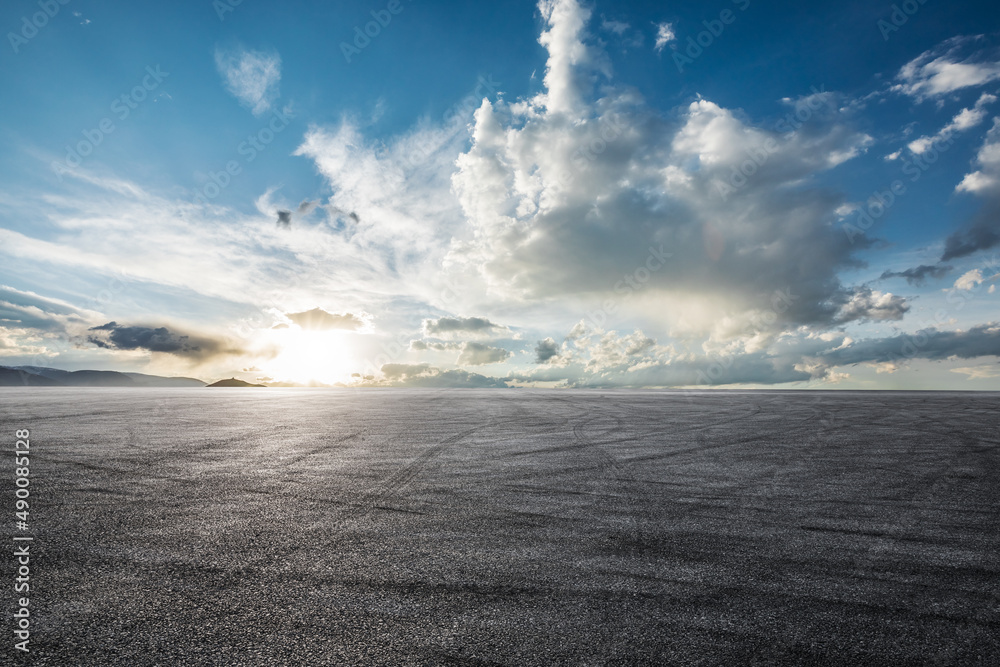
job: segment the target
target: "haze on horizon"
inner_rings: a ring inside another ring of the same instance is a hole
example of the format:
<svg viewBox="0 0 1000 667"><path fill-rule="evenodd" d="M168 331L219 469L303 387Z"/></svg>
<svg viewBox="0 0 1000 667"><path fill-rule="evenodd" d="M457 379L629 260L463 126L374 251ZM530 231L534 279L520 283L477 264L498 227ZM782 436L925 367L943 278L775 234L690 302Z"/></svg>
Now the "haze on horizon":
<svg viewBox="0 0 1000 667"><path fill-rule="evenodd" d="M1000 389L1000 16L991 3L923 4L910 14L860 1L822 7L740 0L669 3L548 0L456 7L434 2L239 4L224 1L177 5L143 2L113 8L66 4L31 31L35 5L8 3L0 11L7 38L0 71L0 126L6 145L0 162L0 365L113 370L218 379L383 386L495 387L512 386Z"/></svg>

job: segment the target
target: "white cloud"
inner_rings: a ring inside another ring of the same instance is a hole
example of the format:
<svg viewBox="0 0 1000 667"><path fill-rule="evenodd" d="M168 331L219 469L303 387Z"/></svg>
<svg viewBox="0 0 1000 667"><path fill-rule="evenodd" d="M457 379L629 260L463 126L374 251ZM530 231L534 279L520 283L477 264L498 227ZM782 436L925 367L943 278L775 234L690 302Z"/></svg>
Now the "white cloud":
<svg viewBox="0 0 1000 667"><path fill-rule="evenodd" d="M596 64L597 60L584 40L591 11L574 0L540 0L539 9L549 28L541 34L538 42L549 51L544 82L548 92L540 99L551 113L572 113L578 111L584 97L592 85L591 74L580 66L590 64ZM605 75L611 73L605 68Z"/></svg>
<svg viewBox="0 0 1000 667"><path fill-rule="evenodd" d="M256 115L261 115L267 112L278 98L281 73L281 59L277 53L240 49L229 50L217 49L215 55L216 66L229 92Z"/></svg>
<svg viewBox="0 0 1000 667"><path fill-rule="evenodd" d="M296 153L313 161L332 192L310 217L283 231L275 228L274 214L297 209L271 189L258 199L261 216L154 195L127 181L101 178L82 170L72 176L90 185L88 197L73 191L37 198L49 235L0 229L0 255L91 276L124 269L140 287L132 301L168 292L204 305L204 317L220 327L244 317L250 337L285 317L323 306L327 314L362 314L374 332L356 336L374 360L390 334L403 341L374 383L434 386L498 386L505 381L413 362L412 356L447 356L463 366L510 362L512 381L621 386L838 381L840 365L889 362L902 346L901 337L854 340L843 330L852 322L896 322L910 309L904 297L841 283L843 269L858 266L854 246L842 231L840 218L857 209L829 186L828 172L863 154L874 141L857 127L858 106L833 91L784 100L796 110L809 109L807 123L782 131L756 124L741 112L700 97L675 110L652 109L633 88L608 80L607 58L587 35L589 12L572 0L547 0L539 4L547 24L542 40L549 52L542 95L514 101L480 93L440 121L425 119L405 134L372 141L350 116L328 127L313 126ZM971 332L936 332L919 356L938 359L959 353L980 357L997 349L997 327ZM273 84L257 82L241 100L253 109L276 96L281 64L275 56ZM995 163L996 125L976 162L988 178ZM423 320L438 323L433 340L407 342L420 335ZM960 113L951 123L959 131L984 120ZM20 350L36 345L8 332ZM503 347L518 338L517 357Z"/></svg>
<svg viewBox="0 0 1000 667"><path fill-rule="evenodd" d="M933 136L924 136L909 143L908 147L911 152L918 155L925 153L935 142L946 141L956 133L968 130L981 124L987 116L986 106L995 102L997 98L993 95L984 93L977 101L973 108L965 108L956 115L950 123ZM898 158L899 152L893 154Z"/></svg>
<svg viewBox="0 0 1000 667"><path fill-rule="evenodd" d="M866 288L859 288L852 293L849 300L843 305L837 315L838 321L844 323L855 321L897 321L903 319L905 313L909 311L909 306L904 298L892 294Z"/></svg>
<svg viewBox="0 0 1000 667"><path fill-rule="evenodd" d="M980 41L981 37L954 37L927 51L903 66L895 79L899 82L893 86L892 90L912 97L919 101L944 95L961 89L980 86L1000 78L1000 60L991 54L976 52L968 55L969 48Z"/></svg>
<svg viewBox="0 0 1000 667"><path fill-rule="evenodd" d="M472 147L458 158L453 184L471 235L453 246L448 261L478 273L492 293L514 299L539 299L561 294L613 292L623 278L642 268L651 247L674 255L668 262L658 262L643 289L659 292L658 311L687 293L707 304L753 308L793 285L802 290L788 315L810 321L831 317L837 306L827 303L839 292L834 273L853 250L843 231L830 225L844 201L809 187L806 179L864 152L872 138L852 128L850 113L831 93L822 96L832 104L813 99L815 124L783 135L745 123L732 112L704 99L691 103L675 123L666 121L627 90L611 89L605 97L581 103L571 124L531 102L485 103L476 113ZM727 200L719 195L723 185L734 190Z"/></svg>
<svg viewBox="0 0 1000 667"><path fill-rule="evenodd" d="M1000 377L1000 367L994 366L986 366L964 367L950 369L951 372L967 375L969 380L986 379L990 379Z"/></svg>
<svg viewBox="0 0 1000 667"><path fill-rule="evenodd" d="M945 261L965 256L1000 245L1000 117L994 117L993 124L975 158L976 170L968 173L956 187L956 192L967 192L983 199L983 204L979 211L965 224L945 240L945 248L941 260Z"/></svg>
<svg viewBox="0 0 1000 667"><path fill-rule="evenodd" d="M965 290L972 290L984 281L984 277L980 269L975 269L967 272L958 278L954 284L954 289Z"/></svg>
<svg viewBox="0 0 1000 667"><path fill-rule="evenodd" d="M696 100L674 120L647 106L632 87L605 86L595 95L594 81L608 74L605 55L587 40L588 11L572 0L539 4L547 25L541 40L549 52L543 93L530 99L476 103L470 148L465 117L459 114L441 123L422 122L412 132L378 143L368 140L353 122L310 130L297 153L314 160L334 191L326 210L340 212L350 243L391 257L392 275L406 276L408 292L448 311L492 312L495 305L536 304L560 296L598 299L613 293L624 277L655 267L629 307L657 318L663 327L686 326L709 330L723 312L768 310L773 294L795 287L795 300L770 324L832 322L850 292L835 277L856 248L833 223L845 202L836 195L810 185L810 179L863 153L873 140L853 127L854 106L835 93L823 92L786 102L793 107L809 106L809 123L782 133L755 126L710 100ZM728 198L719 192L749 166L752 173Z"/></svg>
<svg viewBox="0 0 1000 667"><path fill-rule="evenodd" d="M993 126L987 135L985 142L977 154L976 161L980 168L966 175L956 189L957 191L981 194L1000 189L1000 117L995 117Z"/></svg>
<svg viewBox="0 0 1000 667"><path fill-rule="evenodd" d="M676 36L671 23L667 22L656 24L657 30L654 49L658 52L662 52L665 46L676 39Z"/></svg>

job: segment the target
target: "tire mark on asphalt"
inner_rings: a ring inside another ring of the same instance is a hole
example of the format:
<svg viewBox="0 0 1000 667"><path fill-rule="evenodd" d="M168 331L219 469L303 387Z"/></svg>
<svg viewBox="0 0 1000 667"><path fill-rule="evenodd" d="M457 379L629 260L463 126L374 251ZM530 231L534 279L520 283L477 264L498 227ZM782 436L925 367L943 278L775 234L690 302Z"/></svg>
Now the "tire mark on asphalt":
<svg viewBox="0 0 1000 667"><path fill-rule="evenodd" d="M365 428L328 442L304 452L284 461L282 467L287 468L310 457L339 448L345 443L350 441L365 433Z"/></svg>

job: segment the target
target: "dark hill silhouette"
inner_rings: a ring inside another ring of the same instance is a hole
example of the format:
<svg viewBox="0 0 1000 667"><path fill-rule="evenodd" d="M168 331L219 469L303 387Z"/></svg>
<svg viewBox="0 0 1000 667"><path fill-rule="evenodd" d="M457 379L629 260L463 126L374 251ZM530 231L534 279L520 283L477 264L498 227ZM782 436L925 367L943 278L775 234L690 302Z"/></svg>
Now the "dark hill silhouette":
<svg viewBox="0 0 1000 667"><path fill-rule="evenodd" d="M208 387L258 387L262 388L266 385L253 384L240 380L234 378L230 378L213 383L208 385Z"/></svg>
<svg viewBox="0 0 1000 667"><path fill-rule="evenodd" d="M113 371L84 370L78 371L67 371L59 369L33 366L0 367L0 386L79 386L102 387L198 387L205 386L205 382L191 378L164 377L135 373L124 373Z"/></svg>
<svg viewBox="0 0 1000 667"><path fill-rule="evenodd" d="M124 374L133 380L137 386L144 387L205 387L207 383L199 379L184 377L164 377L130 372Z"/></svg>
<svg viewBox="0 0 1000 667"><path fill-rule="evenodd" d="M26 371L5 367L0 367L0 386L66 386L60 382L50 378Z"/></svg>

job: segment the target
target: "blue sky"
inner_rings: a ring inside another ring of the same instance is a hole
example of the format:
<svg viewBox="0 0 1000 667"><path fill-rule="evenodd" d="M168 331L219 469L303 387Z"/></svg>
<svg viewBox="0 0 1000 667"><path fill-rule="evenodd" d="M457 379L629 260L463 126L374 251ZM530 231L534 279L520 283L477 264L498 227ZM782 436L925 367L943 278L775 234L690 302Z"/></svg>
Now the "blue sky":
<svg viewBox="0 0 1000 667"><path fill-rule="evenodd" d="M5 35L0 61L0 364L114 369L268 381L424 386L729 386L733 387L1000 389L997 276L1000 266L1000 14L988 2L791 4L741 0L711 3L553 1L463 4L403 0L367 3L137 2L117 7L77 0L4 3L0 16Z"/></svg>

